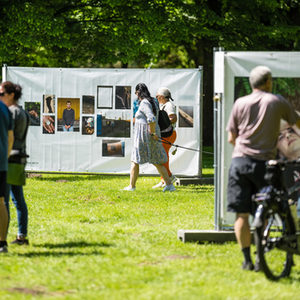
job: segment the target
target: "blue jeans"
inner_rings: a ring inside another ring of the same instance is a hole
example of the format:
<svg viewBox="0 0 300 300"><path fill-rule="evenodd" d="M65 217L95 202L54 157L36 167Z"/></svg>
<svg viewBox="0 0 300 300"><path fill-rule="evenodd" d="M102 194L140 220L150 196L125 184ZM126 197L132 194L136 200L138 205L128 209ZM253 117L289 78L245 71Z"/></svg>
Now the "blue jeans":
<svg viewBox="0 0 300 300"><path fill-rule="evenodd" d="M73 126L69 127L71 128L66 129L64 125L63 127L63 131L66 132L71 132L75 131L73 130Z"/></svg>
<svg viewBox="0 0 300 300"><path fill-rule="evenodd" d="M28 224L28 211L23 192L23 186L7 185L5 200L5 203L7 208L9 219L10 220L9 200L9 196L11 195L12 201L14 204L17 210L18 228L18 236L27 236Z"/></svg>

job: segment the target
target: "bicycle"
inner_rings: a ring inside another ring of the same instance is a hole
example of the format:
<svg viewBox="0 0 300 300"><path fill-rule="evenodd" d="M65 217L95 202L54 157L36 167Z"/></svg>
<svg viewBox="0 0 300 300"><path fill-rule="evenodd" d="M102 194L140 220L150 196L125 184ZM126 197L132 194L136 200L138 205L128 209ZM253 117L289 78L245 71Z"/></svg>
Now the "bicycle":
<svg viewBox="0 0 300 300"><path fill-rule="evenodd" d="M265 273L266 277L272 280L279 280L280 278L289 276L293 265L294 265L293 258L294 254L300 255L300 235L299 220L297 214L298 191L300 190L300 160L291 162L279 160L271 160L267 162L265 178L269 185L264 187L261 191L253 196L253 201L257 203L257 207L252 225L254 228L254 235L257 253L257 257L259 269Z"/></svg>

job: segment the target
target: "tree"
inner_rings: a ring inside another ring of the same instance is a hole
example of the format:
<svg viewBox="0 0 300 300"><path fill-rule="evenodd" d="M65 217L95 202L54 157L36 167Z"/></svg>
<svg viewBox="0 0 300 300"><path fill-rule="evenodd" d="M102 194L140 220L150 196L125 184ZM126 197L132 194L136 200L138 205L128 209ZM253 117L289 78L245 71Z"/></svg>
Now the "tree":
<svg viewBox="0 0 300 300"><path fill-rule="evenodd" d="M1 13L0 26L1 33L0 56L1 62L11 65L55 67L99 67L103 66L140 67L193 67L204 66L204 144L212 144L213 108L213 47L223 47L227 50L273 50L289 51L300 49L300 0L238 0L234 1L224 0L46 0L1 0L0 13Z"/></svg>

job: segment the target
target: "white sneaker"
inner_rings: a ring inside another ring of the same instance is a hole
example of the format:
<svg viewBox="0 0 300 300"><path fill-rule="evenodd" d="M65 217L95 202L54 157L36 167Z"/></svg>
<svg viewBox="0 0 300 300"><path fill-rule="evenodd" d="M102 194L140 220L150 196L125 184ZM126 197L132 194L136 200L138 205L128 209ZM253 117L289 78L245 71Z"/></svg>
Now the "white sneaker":
<svg viewBox="0 0 300 300"><path fill-rule="evenodd" d="M164 187L165 185L165 183L161 181L160 182L152 187L153 189L160 188Z"/></svg>
<svg viewBox="0 0 300 300"><path fill-rule="evenodd" d="M8 251L8 249L6 245L5 245L1 247L0 248L0 253L7 253Z"/></svg>
<svg viewBox="0 0 300 300"><path fill-rule="evenodd" d="M163 192L169 191L172 192L176 190L176 189L172 183L170 185L166 185L163 190Z"/></svg>
<svg viewBox="0 0 300 300"><path fill-rule="evenodd" d="M135 191L136 188L134 187L128 186L122 189L125 191Z"/></svg>

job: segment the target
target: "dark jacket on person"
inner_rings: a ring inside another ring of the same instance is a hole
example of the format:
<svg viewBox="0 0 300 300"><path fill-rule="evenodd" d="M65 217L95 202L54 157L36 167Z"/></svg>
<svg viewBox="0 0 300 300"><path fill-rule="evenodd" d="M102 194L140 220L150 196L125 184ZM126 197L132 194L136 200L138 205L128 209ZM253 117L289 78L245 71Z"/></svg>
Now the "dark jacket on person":
<svg viewBox="0 0 300 300"><path fill-rule="evenodd" d="M68 125L73 126L75 118L75 113L73 109L71 108L71 109L67 110L69 109L64 109L63 114L63 125Z"/></svg>

